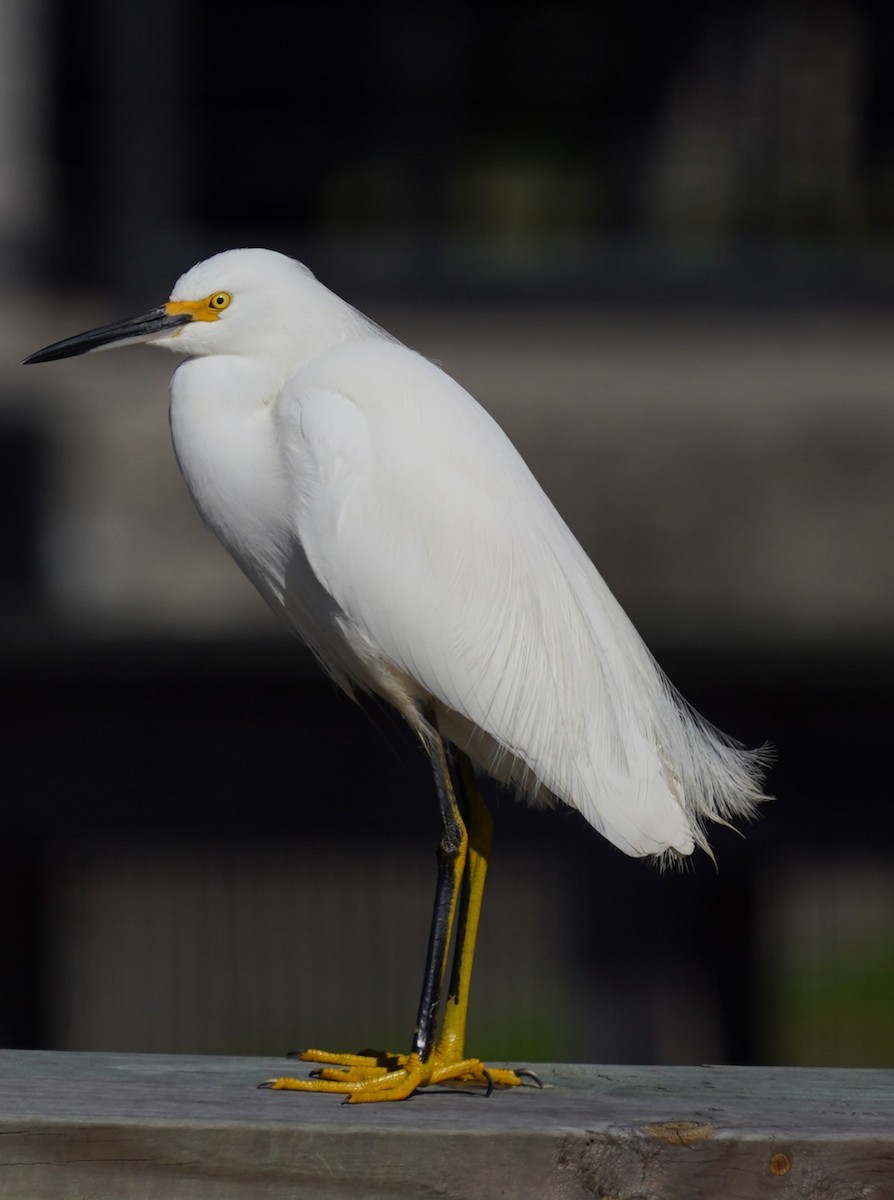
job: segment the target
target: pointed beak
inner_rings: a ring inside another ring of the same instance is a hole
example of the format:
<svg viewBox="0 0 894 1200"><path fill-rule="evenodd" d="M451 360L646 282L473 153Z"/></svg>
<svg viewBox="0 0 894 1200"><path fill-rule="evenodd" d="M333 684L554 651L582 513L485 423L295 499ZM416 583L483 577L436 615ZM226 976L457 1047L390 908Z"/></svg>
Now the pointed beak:
<svg viewBox="0 0 894 1200"><path fill-rule="evenodd" d="M52 344L32 354L23 360L23 365L46 362L79 355L109 347L146 342L166 335L192 321L194 317L184 304L169 303L142 315L120 322L97 328Z"/></svg>

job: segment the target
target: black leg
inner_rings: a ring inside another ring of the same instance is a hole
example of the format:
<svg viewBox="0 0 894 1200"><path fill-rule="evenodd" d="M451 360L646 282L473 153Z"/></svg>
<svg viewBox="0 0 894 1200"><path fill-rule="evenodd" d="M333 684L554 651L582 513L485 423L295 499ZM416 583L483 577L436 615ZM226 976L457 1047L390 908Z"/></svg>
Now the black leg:
<svg viewBox="0 0 894 1200"><path fill-rule="evenodd" d="M463 887L467 857L468 836L460 808L448 749L439 735L435 734L431 757L441 817L441 834L438 852L438 868L435 900L429 937L425 971L412 1050L422 1062L427 1062L433 1049L447 960L460 893L468 889Z"/></svg>
<svg viewBox="0 0 894 1200"><path fill-rule="evenodd" d="M488 1096L495 1086L519 1086L520 1074L505 1068L491 1068L465 1054L465 1040L472 966L491 845L492 823L487 806L478 791L467 755L450 747L433 730L428 741L441 814L437 885L419 1012L410 1054L405 1057L368 1052L343 1055L317 1050L304 1050L302 1059L323 1065L312 1079L276 1078L261 1085L275 1089L330 1092L346 1095L351 1102L397 1100L410 1096L417 1088L453 1081L483 1086ZM440 1007L445 988L447 960L454 940L454 955L442 1021ZM433 714L426 714L434 730ZM440 1024L440 1037L435 1045L435 1036Z"/></svg>
<svg viewBox="0 0 894 1200"><path fill-rule="evenodd" d="M467 853L462 878L456 922L456 935L447 995L448 1002L458 1000L461 980L461 964L468 922L470 894L470 876L471 856ZM459 769L454 772L454 788L459 808L467 833L470 838L477 819L477 804L482 803L477 791L477 785L471 776L472 768L466 755L460 755Z"/></svg>

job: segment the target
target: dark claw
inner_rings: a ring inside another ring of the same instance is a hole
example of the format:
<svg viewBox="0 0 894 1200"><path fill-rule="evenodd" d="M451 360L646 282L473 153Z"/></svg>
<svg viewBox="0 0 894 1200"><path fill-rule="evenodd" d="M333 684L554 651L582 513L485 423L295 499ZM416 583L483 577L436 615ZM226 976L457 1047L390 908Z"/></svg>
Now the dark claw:
<svg viewBox="0 0 894 1200"><path fill-rule="evenodd" d="M268 1080L262 1082L257 1085L257 1090L266 1089L272 1089L273 1082L272 1080Z"/></svg>
<svg viewBox="0 0 894 1200"><path fill-rule="evenodd" d="M485 1095L485 1099L492 1095L494 1088L494 1083L492 1075L490 1071L485 1068L484 1067L483 1072L487 1081L487 1087Z"/></svg>
<svg viewBox="0 0 894 1200"><path fill-rule="evenodd" d="M291 1050L286 1053L285 1058L301 1058L305 1052L303 1050Z"/></svg>
<svg viewBox="0 0 894 1200"><path fill-rule="evenodd" d="M533 1071L529 1069L516 1069L515 1074L520 1078L530 1078L538 1088L543 1091L544 1084L538 1075Z"/></svg>
<svg viewBox="0 0 894 1200"><path fill-rule="evenodd" d="M308 1075L309 1078L322 1078L322 1068L318 1068L309 1072Z"/></svg>

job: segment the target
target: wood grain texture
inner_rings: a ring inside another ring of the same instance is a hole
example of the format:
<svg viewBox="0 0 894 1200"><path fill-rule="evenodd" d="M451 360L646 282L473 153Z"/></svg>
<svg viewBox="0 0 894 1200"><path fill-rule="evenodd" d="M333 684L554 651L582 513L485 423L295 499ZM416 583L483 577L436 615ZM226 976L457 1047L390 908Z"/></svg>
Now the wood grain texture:
<svg viewBox="0 0 894 1200"><path fill-rule="evenodd" d="M248 1197L276 1200L306 1196L329 1200L437 1197L488 1199L495 1197L626 1200L662 1198L737 1200L776 1196L819 1200L887 1200L894 1197L894 1071L738 1068L537 1066L547 1088L498 1092L488 1099L472 1091L431 1090L400 1104L348 1107L332 1097L258 1091L253 1085L284 1068L281 1060L3 1051L0 1056L0 1196L17 1200L235 1200Z"/></svg>

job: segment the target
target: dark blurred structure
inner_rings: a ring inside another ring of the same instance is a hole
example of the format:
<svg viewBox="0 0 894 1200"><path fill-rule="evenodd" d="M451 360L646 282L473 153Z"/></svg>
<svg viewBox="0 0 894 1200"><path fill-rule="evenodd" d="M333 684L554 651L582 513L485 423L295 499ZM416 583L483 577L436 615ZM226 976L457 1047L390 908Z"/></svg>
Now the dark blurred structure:
<svg viewBox="0 0 894 1200"><path fill-rule="evenodd" d="M171 364L113 355L23 378L15 363L36 346L165 297L175 276L208 253L236 244L270 245L303 258L326 282L453 371L505 424L687 698L743 741L775 743L774 803L744 841L718 830L719 867L664 878L602 845L573 814L531 814L496 794L498 842L473 1014L475 1044L493 1057L894 1064L894 903L886 746L891 717L894 416L891 11L864 3L516 4L510 12L466 4L337 3L302 11L280 2L10 0L0 15L0 337L0 495L10 516L0 538L6 801L0 821L0 1044L104 1049L278 1052L297 1042L401 1041L411 1026L433 878L433 808L424 760L391 718L338 699L300 649L284 643L184 503L158 405Z"/></svg>
<svg viewBox="0 0 894 1200"><path fill-rule="evenodd" d="M40 250L51 277L128 291L157 278L160 285L206 252L237 244L269 243L293 249L352 289L411 291L430 301L442 294L627 299L638 303L671 297L808 301L891 294L890 273L878 270L880 243L891 231L891 15L885 7L835 2L662 5L517 4L511 17L468 4L340 3L303 14L297 30L288 4L265 0L246 8L235 0L166 0L122 6L110 0L47 5L46 36L39 52L51 93L43 131L52 209Z"/></svg>

